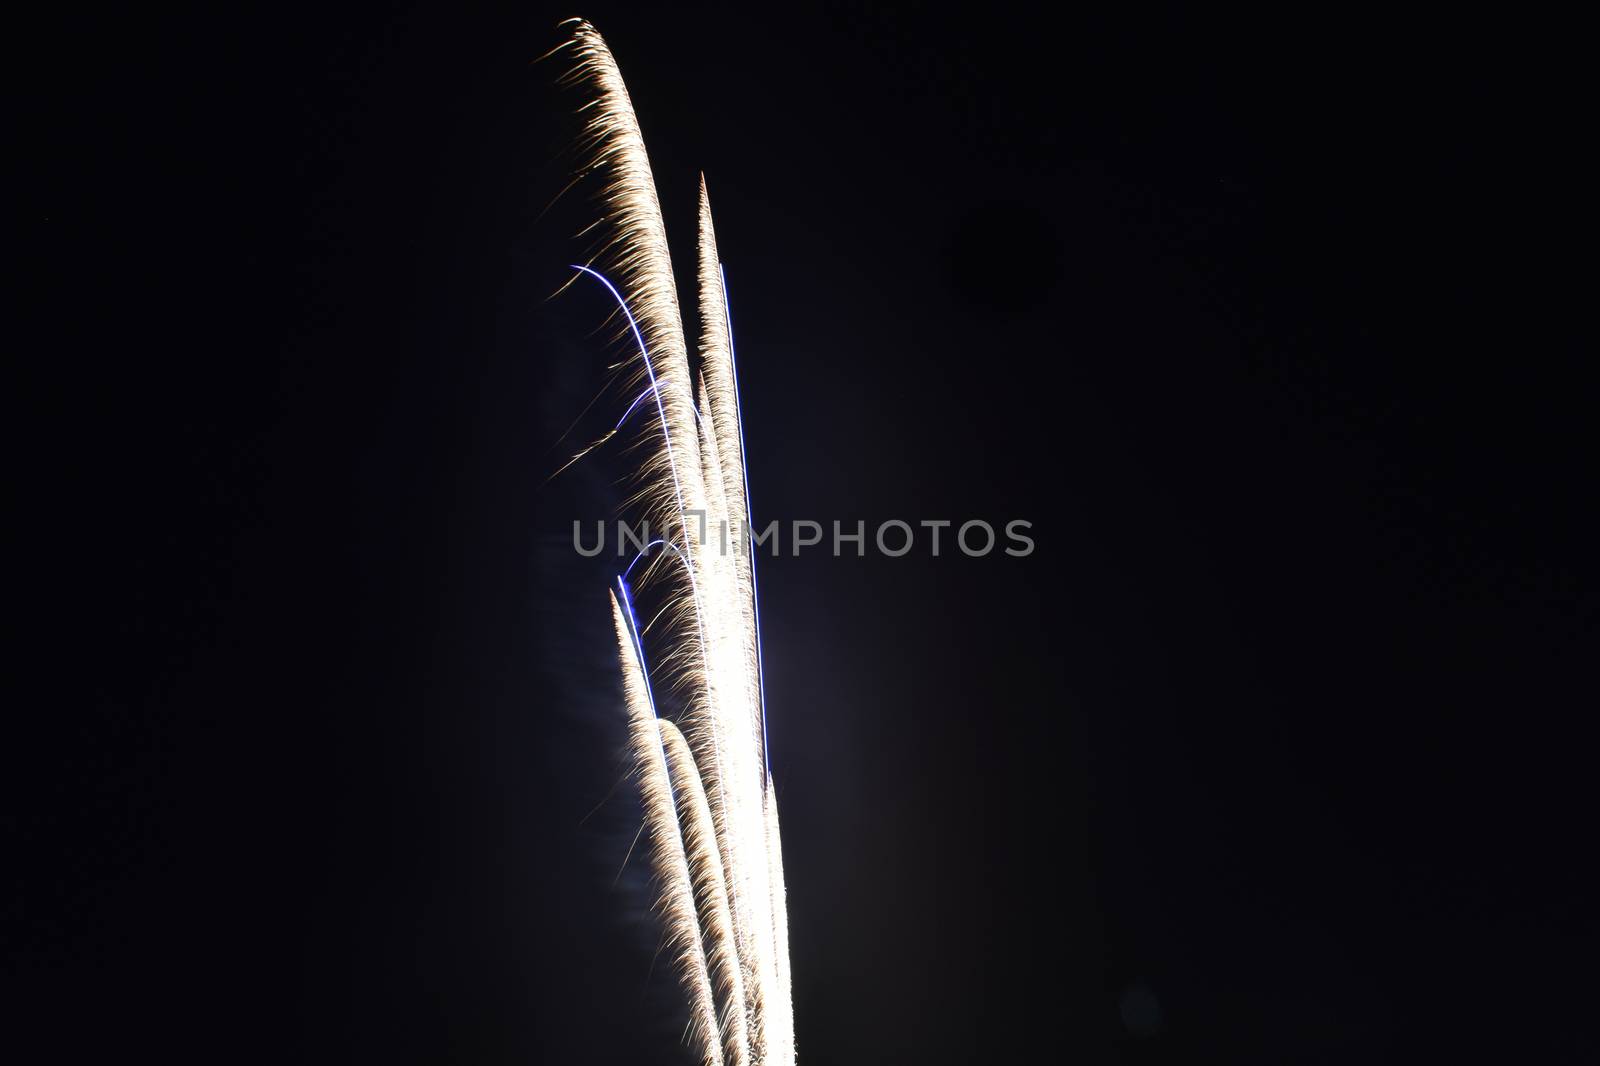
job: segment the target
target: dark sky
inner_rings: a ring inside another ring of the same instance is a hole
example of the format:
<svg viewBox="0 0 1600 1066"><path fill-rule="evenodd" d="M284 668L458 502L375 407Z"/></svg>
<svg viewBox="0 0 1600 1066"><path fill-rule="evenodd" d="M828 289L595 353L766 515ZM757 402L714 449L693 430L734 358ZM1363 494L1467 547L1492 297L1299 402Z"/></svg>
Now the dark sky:
<svg viewBox="0 0 1600 1066"><path fill-rule="evenodd" d="M1596 1060L1592 851L1595 612L1579 586L1590 566L1593 395L1578 387L1581 234L1575 70L1556 43L1572 29L1356 12L1055 15L991 5L955 13L671 4L579 10L291 4L75 12L17 34L29 191L17 201L32 329L13 353L21 591L13 615L24 688L6 709L5 1038L38 1062L686 1063L679 998L656 948L642 864L624 860L640 814L620 775L624 729L604 588L616 565L571 553L570 523L614 514L629 454L610 448L545 486L614 359L600 293L553 294L586 250L592 188L569 192L579 95L555 85L559 18L584 13L612 42L638 107L682 271L690 262L696 178L707 173L730 277L757 519L1033 521L1032 557L784 558L761 570L773 760L782 796L801 1063L1306 1063ZM609 390L574 433L603 432L628 399Z"/></svg>

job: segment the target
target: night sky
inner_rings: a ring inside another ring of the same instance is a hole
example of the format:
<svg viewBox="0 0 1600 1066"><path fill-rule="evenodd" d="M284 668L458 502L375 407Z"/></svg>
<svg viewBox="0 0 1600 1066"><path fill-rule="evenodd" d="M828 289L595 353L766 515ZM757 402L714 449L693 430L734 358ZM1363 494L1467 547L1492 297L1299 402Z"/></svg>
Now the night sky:
<svg viewBox="0 0 1600 1066"><path fill-rule="evenodd" d="M760 562L772 758L783 810L800 1063L1306 1063L1597 1060L1593 848L1596 613L1579 587L1593 560L1593 394L1578 386L1584 280L1577 72L1554 44L1574 30L1378 12L1059 14L991 6L953 12L605 3L585 9L263 5L75 10L16 34L27 190L12 201L31 328L11 345L14 635L19 694L5 701L4 1058L14 1062L687 1063L682 1005L658 944L624 762L624 719L605 589L618 564L573 554L570 525L618 515L631 453L608 447L548 484L549 475L626 407L603 292L560 287L591 249L592 184L570 190L580 93L559 86L558 20L582 13L610 39L639 111L682 276L692 263L695 183L706 172L728 271L757 520L1031 520L1032 556L787 557Z"/></svg>

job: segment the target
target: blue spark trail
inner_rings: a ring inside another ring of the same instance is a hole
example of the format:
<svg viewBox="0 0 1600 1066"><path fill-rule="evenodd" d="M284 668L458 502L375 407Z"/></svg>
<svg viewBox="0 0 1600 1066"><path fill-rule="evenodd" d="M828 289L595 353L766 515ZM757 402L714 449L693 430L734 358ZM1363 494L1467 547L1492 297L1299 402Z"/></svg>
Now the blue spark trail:
<svg viewBox="0 0 1600 1066"><path fill-rule="evenodd" d="M647 543L640 549L624 571L622 576L626 577L637 563L654 547L664 545L669 548L675 553L686 568L690 565L688 559L677 545L663 538L658 538Z"/></svg>
<svg viewBox="0 0 1600 1066"><path fill-rule="evenodd" d="M764 659L761 640L759 602L756 578L755 556L756 552L750 538L753 531L753 509L749 487L748 468L749 463L742 425L742 403L739 390L725 265L719 262L719 266L725 305L725 320L727 324L730 361L736 411L736 421L740 442L741 471L744 479L747 524L745 532L750 563L752 590L752 605L758 654L758 684L761 706L762 751L766 780L770 784L771 776L764 681Z"/></svg>
<svg viewBox="0 0 1600 1066"><path fill-rule="evenodd" d="M644 651L640 637L630 589L623 577L619 575L617 579L625 608L631 636L633 641L648 701L650 705L653 717L658 717L653 697L653 691L650 681Z"/></svg>
<svg viewBox="0 0 1600 1066"><path fill-rule="evenodd" d="M646 397L651 395L654 390L655 385L647 388L632 402L614 427L613 432L619 430L626 420ZM698 407L691 401L690 405L697 422L702 423L703 419Z"/></svg>

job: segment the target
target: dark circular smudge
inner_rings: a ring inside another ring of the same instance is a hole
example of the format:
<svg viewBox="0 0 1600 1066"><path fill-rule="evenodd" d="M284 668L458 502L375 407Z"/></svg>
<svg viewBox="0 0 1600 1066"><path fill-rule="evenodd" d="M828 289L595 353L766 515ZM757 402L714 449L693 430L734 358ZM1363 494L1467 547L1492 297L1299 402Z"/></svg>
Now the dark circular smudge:
<svg viewBox="0 0 1600 1066"><path fill-rule="evenodd" d="M1133 981L1124 988L1120 1000L1120 1015L1126 1030L1135 1038L1144 1039L1159 1035L1164 1029L1164 1018L1160 1002L1153 989L1143 981Z"/></svg>

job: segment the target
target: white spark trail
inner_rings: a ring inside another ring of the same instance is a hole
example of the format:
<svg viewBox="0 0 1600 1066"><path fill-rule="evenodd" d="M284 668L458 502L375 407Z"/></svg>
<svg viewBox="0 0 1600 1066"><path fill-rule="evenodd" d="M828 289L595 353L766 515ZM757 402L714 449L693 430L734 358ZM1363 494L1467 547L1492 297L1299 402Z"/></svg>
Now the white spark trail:
<svg viewBox="0 0 1600 1066"><path fill-rule="evenodd" d="M774 1061L793 1064L795 1055L786 895L776 793L769 779L766 795L766 839L768 851L767 859L772 888L772 915L774 942L774 958L777 983L777 1000L772 1009L775 1031L772 1040L775 1048Z"/></svg>
<svg viewBox="0 0 1600 1066"><path fill-rule="evenodd" d="M744 976L734 948L735 940L725 878L708 802L691 749L674 723L663 719L658 723L672 781L677 790L689 865L704 924L708 931L708 964L726 1008L723 1021L725 1046L729 1061L736 1066L745 1066L750 1060L751 1021L744 991Z"/></svg>
<svg viewBox="0 0 1600 1066"><path fill-rule="evenodd" d="M683 840L679 826L670 775L636 635L614 592L610 599L618 640L635 766L651 838L651 849L661 894L657 903L685 990L691 1001L690 1036L701 1050L704 1066L723 1066L714 994L710 981Z"/></svg>

